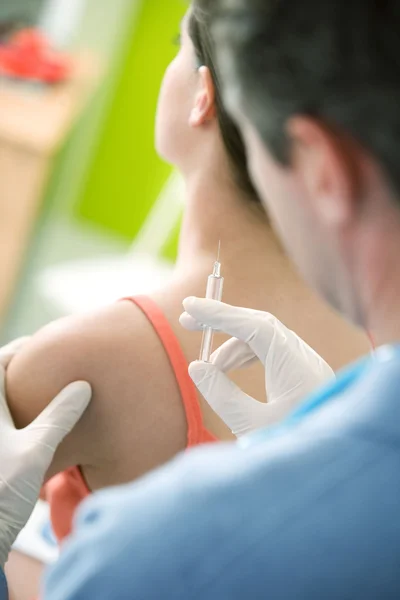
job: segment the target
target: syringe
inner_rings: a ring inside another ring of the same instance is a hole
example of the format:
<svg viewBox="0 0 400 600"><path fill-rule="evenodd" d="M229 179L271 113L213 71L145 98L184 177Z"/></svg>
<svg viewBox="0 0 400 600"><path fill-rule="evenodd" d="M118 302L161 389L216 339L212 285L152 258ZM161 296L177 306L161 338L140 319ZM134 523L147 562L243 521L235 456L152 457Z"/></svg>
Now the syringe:
<svg viewBox="0 0 400 600"><path fill-rule="evenodd" d="M219 301L223 300L222 299L224 279L221 275L220 250L220 244L219 242L218 254L216 262L214 264L213 272L209 275L207 284L206 297L208 299L213 299ZM209 326L204 329L200 353L200 361L206 362L210 362L210 357L211 357L214 333L213 329Z"/></svg>

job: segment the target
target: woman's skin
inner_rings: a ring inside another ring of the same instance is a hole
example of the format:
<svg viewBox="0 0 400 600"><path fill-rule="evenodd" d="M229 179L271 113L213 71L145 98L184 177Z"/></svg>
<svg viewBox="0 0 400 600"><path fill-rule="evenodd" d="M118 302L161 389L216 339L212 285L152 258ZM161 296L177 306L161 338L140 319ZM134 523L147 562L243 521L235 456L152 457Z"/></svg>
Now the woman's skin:
<svg viewBox="0 0 400 600"><path fill-rule="evenodd" d="M184 298L191 295L202 296L221 239L221 257L225 279L224 302L271 312L303 338L336 369L368 351L368 339L338 317L309 290L296 274L281 249L261 207L236 186L223 143L216 115L214 83L208 68L197 69L193 45L188 35L186 18L183 23L181 47L177 57L167 70L161 92L157 120L157 147L160 154L180 170L186 182L186 206L177 263L173 278L167 286L152 295L174 329L188 362L198 358L201 334L184 331L178 323ZM152 327L137 307L125 300L89 315L68 318L50 325L37 334L10 366L7 378L7 390L10 408L18 426L27 425L67 383L77 380L88 380L93 388L93 400L82 420L61 446L50 469L49 476L79 463L92 490L129 481L170 459L186 446L186 420L175 378L163 349ZM233 374L234 380L254 397L264 400L264 372L260 365ZM231 440L233 436L203 400L199 398L206 427L220 439ZM216 345L225 340L218 334Z"/></svg>

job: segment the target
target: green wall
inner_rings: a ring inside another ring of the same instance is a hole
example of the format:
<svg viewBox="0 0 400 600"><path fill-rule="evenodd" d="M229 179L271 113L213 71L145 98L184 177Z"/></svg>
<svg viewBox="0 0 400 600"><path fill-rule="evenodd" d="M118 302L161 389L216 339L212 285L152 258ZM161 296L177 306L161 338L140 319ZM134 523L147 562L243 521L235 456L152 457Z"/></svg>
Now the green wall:
<svg viewBox="0 0 400 600"><path fill-rule="evenodd" d="M159 89L165 69L177 51L172 41L178 32L179 22L185 12L185 3L180 0L143 0L137 15L133 21L121 72L117 82L115 94L105 122L77 204L77 215L129 238L134 238L171 171L170 167L158 158L154 149L154 123Z"/></svg>

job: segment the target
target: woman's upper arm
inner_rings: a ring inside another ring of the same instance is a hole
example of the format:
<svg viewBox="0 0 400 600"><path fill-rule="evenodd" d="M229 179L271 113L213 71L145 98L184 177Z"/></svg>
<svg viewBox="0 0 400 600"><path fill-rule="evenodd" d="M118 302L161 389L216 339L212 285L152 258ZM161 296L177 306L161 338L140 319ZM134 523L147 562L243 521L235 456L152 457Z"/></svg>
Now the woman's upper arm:
<svg viewBox="0 0 400 600"><path fill-rule="evenodd" d="M41 330L25 345L23 349L12 361L7 371L6 383L8 404L17 427L25 427L34 420L37 416L64 387L73 381L82 380L89 381L95 394L96 383L92 364L96 357L95 342L88 323L85 318L67 318L53 323ZM75 464L84 464L91 459L91 455L94 450L95 429L91 427L93 407L86 412L72 432L67 436L57 452L51 468L50 476Z"/></svg>
<svg viewBox="0 0 400 600"><path fill-rule="evenodd" d="M75 428L65 439L56 453L49 476L75 465L91 465L104 459L109 461L112 448L112 435L113 423L109 421L108 411L104 401L112 392L115 386L117 358L122 352L120 305L114 305L92 314L76 317L70 317L54 322L37 333L13 360L8 368L6 381L8 404L17 427L24 427L33 421L36 417L65 386L75 381L81 380L88 381L92 387L92 400L87 410Z"/></svg>
<svg viewBox="0 0 400 600"><path fill-rule="evenodd" d="M175 379L157 336L139 309L128 302L120 302L92 314L57 321L36 334L10 365L7 374L7 396L11 412L18 428L30 423L65 386L74 381L83 380L91 384L93 393L92 400L81 420L60 446L56 454L48 476L53 475L71 466L81 465L90 485L94 489L128 481L168 459L186 446L186 421Z"/></svg>

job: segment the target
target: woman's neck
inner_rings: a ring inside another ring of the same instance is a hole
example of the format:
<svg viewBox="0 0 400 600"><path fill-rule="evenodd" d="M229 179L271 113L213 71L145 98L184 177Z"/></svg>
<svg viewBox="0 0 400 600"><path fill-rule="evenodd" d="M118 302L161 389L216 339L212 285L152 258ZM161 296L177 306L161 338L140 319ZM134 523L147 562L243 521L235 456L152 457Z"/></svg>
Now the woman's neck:
<svg viewBox="0 0 400 600"><path fill-rule="evenodd" d="M186 204L180 239L178 260L172 284L174 289L186 295L203 295L207 277L212 269L218 250L219 241L221 241L221 258L223 274L225 278L224 299L228 303L268 310L275 309L278 305L285 304L288 294L297 297L302 294L304 286L281 247L262 207L243 196L231 182L215 181L211 184L206 178L194 177L186 180Z"/></svg>
<svg viewBox="0 0 400 600"><path fill-rule="evenodd" d="M214 261L220 241L223 261L226 266L233 263L238 267L242 264L248 263L248 257L254 258L259 254L265 253L283 256L265 213L260 205L245 197L230 180L225 179L210 181L200 173L186 179L186 203L179 244L178 270L193 269L193 265L201 260Z"/></svg>

